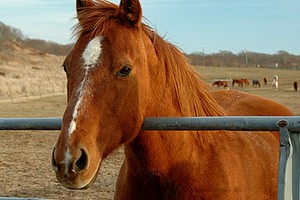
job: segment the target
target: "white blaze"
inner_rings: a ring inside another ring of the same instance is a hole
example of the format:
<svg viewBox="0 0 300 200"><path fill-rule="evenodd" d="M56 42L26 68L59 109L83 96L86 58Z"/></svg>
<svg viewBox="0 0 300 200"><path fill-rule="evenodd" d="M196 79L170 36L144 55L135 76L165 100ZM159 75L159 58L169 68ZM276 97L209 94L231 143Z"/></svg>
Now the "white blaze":
<svg viewBox="0 0 300 200"><path fill-rule="evenodd" d="M86 47L82 55L83 60L85 65L85 67L89 67L96 66L97 63L101 53L102 49L101 48L101 44L102 38L103 37L99 36L91 40Z"/></svg>
<svg viewBox="0 0 300 200"><path fill-rule="evenodd" d="M80 106L83 99L83 97L85 93L84 91L86 83L87 82L89 69L97 66L102 51L101 46L102 37L101 36L97 36L88 43L82 55L82 59L84 63L84 67L85 71L84 77L82 81L79 85L78 92L78 99L74 108L73 114L72 115L72 119L68 128L69 136L73 135L72 134L76 129L76 119L78 114L78 110Z"/></svg>

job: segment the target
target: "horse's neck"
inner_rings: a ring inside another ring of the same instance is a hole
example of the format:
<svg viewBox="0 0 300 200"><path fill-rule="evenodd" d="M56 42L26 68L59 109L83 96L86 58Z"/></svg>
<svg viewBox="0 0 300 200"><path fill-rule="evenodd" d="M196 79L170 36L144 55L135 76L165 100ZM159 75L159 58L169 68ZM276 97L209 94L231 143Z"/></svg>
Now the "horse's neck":
<svg viewBox="0 0 300 200"><path fill-rule="evenodd" d="M141 170L144 174L144 172L151 173L156 173L163 176L167 176L167 174L175 165L184 163L199 159L201 152L206 152L200 148L207 148L207 144L199 145L202 139L198 132L185 132L181 131L179 132L157 131L142 131L132 142L125 147L126 157L129 158L128 163L139 168L133 170Z"/></svg>

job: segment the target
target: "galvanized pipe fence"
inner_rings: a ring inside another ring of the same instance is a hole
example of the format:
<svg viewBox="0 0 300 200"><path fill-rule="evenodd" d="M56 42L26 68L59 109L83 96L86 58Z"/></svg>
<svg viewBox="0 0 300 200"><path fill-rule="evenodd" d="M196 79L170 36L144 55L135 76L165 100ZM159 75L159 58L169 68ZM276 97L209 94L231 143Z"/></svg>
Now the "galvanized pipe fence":
<svg viewBox="0 0 300 200"><path fill-rule="evenodd" d="M145 118L142 127L143 130L170 130L174 131L193 130L221 130L244 131L280 131L280 152L278 178L278 200L300 200L300 116L228 116L225 117L167 117ZM62 125L62 118L0 118L0 130L60 130Z"/></svg>

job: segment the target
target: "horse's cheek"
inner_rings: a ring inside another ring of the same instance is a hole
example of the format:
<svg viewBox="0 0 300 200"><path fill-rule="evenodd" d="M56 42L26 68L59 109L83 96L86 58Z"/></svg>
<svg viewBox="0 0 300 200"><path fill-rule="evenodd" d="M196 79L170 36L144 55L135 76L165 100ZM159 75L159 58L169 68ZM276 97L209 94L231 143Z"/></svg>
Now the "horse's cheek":
<svg viewBox="0 0 300 200"><path fill-rule="evenodd" d="M123 142L121 143L126 143L134 139L139 132L141 128L146 109L146 102L144 97L140 98L141 97L137 95L140 93L136 91L136 95L130 96L128 98L130 102L127 106L127 110L124 110L123 116L121 129L123 133ZM137 102L137 99L134 98L139 98ZM135 97L132 96L137 96Z"/></svg>

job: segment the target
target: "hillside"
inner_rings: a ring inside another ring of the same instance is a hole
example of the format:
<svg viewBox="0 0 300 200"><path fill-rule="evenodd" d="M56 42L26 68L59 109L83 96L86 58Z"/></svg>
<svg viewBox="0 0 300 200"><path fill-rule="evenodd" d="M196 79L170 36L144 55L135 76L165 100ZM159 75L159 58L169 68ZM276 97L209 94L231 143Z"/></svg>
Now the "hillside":
<svg viewBox="0 0 300 200"><path fill-rule="evenodd" d="M17 29L7 26L0 22L0 97L0 101L7 100L15 100L21 98L29 98L32 96L39 96L57 93L61 93L65 92L66 77L61 67L64 57L64 55L70 49L70 45L61 45L41 40L35 40L24 38L21 32ZM64 49L65 53L63 51L59 51L55 54L51 46L56 46L58 50ZM36 44L35 48L32 44ZM38 43L42 45L37 45Z"/></svg>
<svg viewBox="0 0 300 200"><path fill-rule="evenodd" d="M64 57L45 53L41 53L37 50L28 48L24 48L17 43L10 43L6 45L12 50L4 53L0 51L0 101L6 99L14 99L22 97L39 96L47 94L58 93L64 92L65 84L65 75L61 67Z"/></svg>

